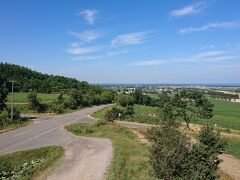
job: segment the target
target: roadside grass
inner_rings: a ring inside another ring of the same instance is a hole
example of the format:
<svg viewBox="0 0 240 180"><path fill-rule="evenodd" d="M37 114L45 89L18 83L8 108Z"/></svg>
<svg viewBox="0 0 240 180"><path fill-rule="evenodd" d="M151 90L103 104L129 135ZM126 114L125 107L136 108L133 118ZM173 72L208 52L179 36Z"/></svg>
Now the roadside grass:
<svg viewBox="0 0 240 180"><path fill-rule="evenodd" d="M24 166L25 163L29 163L39 161L37 160L42 160L42 162L37 165L33 168L28 167L28 169L26 168L23 174L25 174L17 179L23 179L25 180L30 179L37 176L42 172L48 168L53 167L64 154L64 150L62 147L58 146L48 146L46 147L38 148L30 150L22 151L17 152L8 154L0 155L0 175L3 171L10 170L16 172L22 171L21 166Z"/></svg>
<svg viewBox="0 0 240 180"><path fill-rule="evenodd" d="M134 105L134 110L135 114L131 117L127 119L123 119L123 121L127 121L143 123L154 124L158 124L159 122L157 115L159 112L157 107L153 107L141 105ZM114 105L114 106L106 107L92 114L93 117L99 119L105 119L105 113L113 107L118 105Z"/></svg>
<svg viewBox="0 0 240 180"><path fill-rule="evenodd" d="M106 107L101 109L91 114L92 117L103 120L105 119L105 115L108 110L112 109L113 106L108 106ZM114 106L116 106L115 104Z"/></svg>
<svg viewBox="0 0 240 180"><path fill-rule="evenodd" d="M227 142L227 143L226 147L225 152L234 156L239 159L240 159L240 138L234 137L230 137L232 138L225 138Z"/></svg>
<svg viewBox="0 0 240 180"><path fill-rule="evenodd" d="M57 99L58 95L59 94L53 94L41 93L37 93L37 96L39 100L43 103L52 102L52 101ZM14 92L13 97L14 95L14 102L17 103L28 103L28 101L27 97L28 93L26 92ZM7 103L11 103L12 93L9 93L7 97Z"/></svg>
<svg viewBox="0 0 240 180"><path fill-rule="evenodd" d="M23 127L27 126L33 123L33 121L31 120L22 120L24 121L20 121L16 123L7 125L6 127L2 128L0 128L0 134L7 131Z"/></svg>
<svg viewBox="0 0 240 180"><path fill-rule="evenodd" d="M97 126L89 123L77 123L64 127L68 130L72 132L77 135L82 135L94 137L107 138L111 139L113 147L113 158L112 163L108 170L107 179L112 180L123 180L127 179L131 180L135 179L142 180L150 180L155 179L153 170L152 169L148 158L149 154L148 147L139 141L135 135L126 128L119 125L113 123L109 123L104 125ZM88 133L84 130L88 128L92 129L92 131ZM101 118L102 111L101 113L97 113L97 117Z"/></svg>

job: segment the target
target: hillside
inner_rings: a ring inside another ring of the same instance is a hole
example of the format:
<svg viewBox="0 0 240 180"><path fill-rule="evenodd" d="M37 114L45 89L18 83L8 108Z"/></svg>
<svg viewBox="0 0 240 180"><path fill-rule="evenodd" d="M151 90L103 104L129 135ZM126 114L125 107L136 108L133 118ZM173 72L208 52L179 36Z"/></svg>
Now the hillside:
<svg viewBox="0 0 240 180"><path fill-rule="evenodd" d="M29 92L29 89L33 89L37 91L38 92L49 93L53 92L57 92L74 88L83 90L87 90L93 86L89 85L86 81L78 81L77 79L64 77L62 76L49 75L34 71L26 67L21 66L13 64L5 63L0 63L0 77L9 80L13 80L17 81L15 88L15 91Z"/></svg>

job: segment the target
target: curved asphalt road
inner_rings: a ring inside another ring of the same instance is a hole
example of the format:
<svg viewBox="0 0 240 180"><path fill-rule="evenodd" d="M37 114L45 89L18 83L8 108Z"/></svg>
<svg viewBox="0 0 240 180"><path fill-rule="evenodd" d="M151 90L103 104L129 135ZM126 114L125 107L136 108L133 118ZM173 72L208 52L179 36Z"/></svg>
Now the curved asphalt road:
<svg viewBox="0 0 240 180"><path fill-rule="evenodd" d="M93 180L104 179L104 175L108 166L110 163L112 155L112 150L111 141L107 139L91 138L75 136L68 132L63 129L64 125L76 122L94 122L94 119L88 117L88 115L108 105L104 105L102 106L97 106L80 110L80 111L60 116L48 118L37 118L38 122L26 127L7 132L0 135L0 154L29 149L45 146L52 145L60 145L64 147L65 151L65 156L63 161L51 174L43 178L52 179L80 179Z"/></svg>

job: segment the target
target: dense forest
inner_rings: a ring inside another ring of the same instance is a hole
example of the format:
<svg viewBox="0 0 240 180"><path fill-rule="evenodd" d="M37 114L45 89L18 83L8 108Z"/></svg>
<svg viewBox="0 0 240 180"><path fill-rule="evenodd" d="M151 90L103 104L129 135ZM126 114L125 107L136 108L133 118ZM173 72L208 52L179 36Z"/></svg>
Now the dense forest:
<svg viewBox="0 0 240 180"><path fill-rule="evenodd" d="M39 92L47 93L58 92L73 89L73 88L78 89L83 89L87 90L93 88L93 86L89 85L87 82L83 81L78 81L77 79L64 77L63 76L59 76L44 74L37 72L25 67L17 65L5 63L0 63L0 69L1 75L0 73L1 78L3 78L9 80L15 80L16 82L15 87L15 91L17 91L28 92L30 88ZM10 86L10 84L7 85Z"/></svg>

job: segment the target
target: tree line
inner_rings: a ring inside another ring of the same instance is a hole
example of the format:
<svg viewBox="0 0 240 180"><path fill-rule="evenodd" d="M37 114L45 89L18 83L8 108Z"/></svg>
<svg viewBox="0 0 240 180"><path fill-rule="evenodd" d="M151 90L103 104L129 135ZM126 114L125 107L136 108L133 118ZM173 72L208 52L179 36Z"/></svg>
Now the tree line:
<svg viewBox="0 0 240 180"><path fill-rule="evenodd" d="M21 66L13 64L5 63L0 63L0 67L1 77L8 80L14 80L16 81L15 86L15 91L28 92L30 89L35 90L38 92L47 93L58 92L70 90L74 88L83 90L87 91L94 87L93 85L89 85L88 83L84 81L80 81L76 79L62 76L43 74L39 72L34 71L26 67ZM10 91L10 84L7 84L7 87Z"/></svg>

